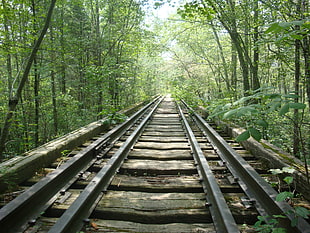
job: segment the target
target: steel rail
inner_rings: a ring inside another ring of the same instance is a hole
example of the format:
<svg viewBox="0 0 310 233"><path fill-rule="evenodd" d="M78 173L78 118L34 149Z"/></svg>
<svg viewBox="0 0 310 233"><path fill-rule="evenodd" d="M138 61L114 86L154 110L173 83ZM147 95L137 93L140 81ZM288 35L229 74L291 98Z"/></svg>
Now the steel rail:
<svg viewBox="0 0 310 233"><path fill-rule="evenodd" d="M238 227L230 210L228 206L217 182L204 155L194 134L192 130L179 105L178 105L179 114L183 123L188 136L195 160L199 167L199 172L202 179L203 187L206 194L207 204L206 202L206 207L209 207L216 230L218 232L224 233L225 232L234 233L239 232Z"/></svg>
<svg viewBox="0 0 310 233"><path fill-rule="evenodd" d="M0 230L6 232L17 232L30 221L37 218L46 208L46 203L50 203L50 201L65 186L86 166L93 160L95 159L97 154L100 153L102 147L108 144L116 138L123 134L154 104L161 98L158 97L138 111L121 124L114 128L77 154L57 169L49 174L6 205L0 209Z"/></svg>
<svg viewBox="0 0 310 233"><path fill-rule="evenodd" d="M199 115L183 101L181 102L190 110L194 119L199 127L203 132L218 154L225 163L227 167L235 178L236 181L247 195L261 215L267 220L275 215L285 215L288 217L284 219L283 218L279 219L279 224L291 232L301 232L303 233L310 232L310 225L306 220L301 217L297 217L298 219L296 227L292 227L290 222L297 218L294 214L294 210L286 201L279 202L275 201L278 194L255 170L255 169L248 164L215 130Z"/></svg>
<svg viewBox="0 0 310 233"><path fill-rule="evenodd" d="M157 102L150 113L144 118L140 124L115 153L107 163L98 173L87 186L83 191L66 211L62 215L55 224L49 231L49 233L64 233L77 232L82 228L84 224L88 222L87 219L102 195L104 199L103 191L104 193L116 173L123 163L127 156L129 152L139 137L155 111L160 103L163 99Z"/></svg>

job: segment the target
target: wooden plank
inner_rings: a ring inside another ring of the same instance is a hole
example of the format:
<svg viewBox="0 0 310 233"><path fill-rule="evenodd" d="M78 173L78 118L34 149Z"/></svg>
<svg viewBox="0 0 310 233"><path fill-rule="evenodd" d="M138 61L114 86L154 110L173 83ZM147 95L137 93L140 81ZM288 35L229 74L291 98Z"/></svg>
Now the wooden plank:
<svg viewBox="0 0 310 233"><path fill-rule="evenodd" d="M167 143L180 142L188 142L188 140L186 138L182 137L155 137L145 136L141 136L139 139L140 142L163 142Z"/></svg>
<svg viewBox="0 0 310 233"><path fill-rule="evenodd" d="M148 142L138 141L134 146L134 148L141 149L151 149L162 150L181 149L190 149L190 147L188 143L180 142L167 143L165 142ZM120 141L115 144L115 147L120 147L125 142L123 142Z"/></svg>
<svg viewBox="0 0 310 233"><path fill-rule="evenodd" d="M109 220L105 220L93 219L93 226L95 223L96 229L93 228L94 232L133 232L156 233L161 233L165 232L174 233L206 233L206 232L210 233L214 233L216 232L213 224L201 223L187 224L181 223L159 224L145 224L134 222L123 221ZM86 231L89 232L89 229Z"/></svg>
<svg viewBox="0 0 310 233"><path fill-rule="evenodd" d="M167 151L163 150L158 150L152 149L146 150L134 148L130 153L129 152L128 158L132 158L149 159L156 159L165 160L170 159L168 160L173 160L177 159L178 160L191 159L193 158L189 150L171 150Z"/></svg>
<svg viewBox="0 0 310 233"><path fill-rule="evenodd" d="M177 119L162 120L158 119L159 120L155 119L151 121L150 124L151 125L180 125L180 121Z"/></svg>
<svg viewBox="0 0 310 233"><path fill-rule="evenodd" d="M90 224L83 229L82 228L83 232L93 233L100 232L118 233L121 232L133 232L156 233L168 232L171 233L216 233L213 223L195 223L191 224L181 223L157 224L144 224L136 222L113 220L91 219ZM34 226L30 226L25 232L48 232L50 228L57 222L57 218L51 218L41 217Z"/></svg>
<svg viewBox="0 0 310 233"><path fill-rule="evenodd" d="M148 176L144 175L138 176L129 176L118 174L113 180L108 188L111 190L119 190L121 191L126 190L133 191L156 192L183 192L181 193L190 192L203 192L201 184L199 181L198 175L191 176L181 175L168 175ZM222 174L217 174L216 179L220 187L221 191L227 193L229 192L234 193L238 193L242 192L241 188L236 184L231 184L226 175ZM71 188L80 189L85 188L87 184L91 181L95 174L91 172L85 179L81 179L76 182Z"/></svg>
<svg viewBox="0 0 310 233"><path fill-rule="evenodd" d="M205 206L205 195L202 193L155 193L141 192L119 191L108 191L102 198L97 205L94 215L99 218L106 219L125 220L141 222L145 222L146 218L148 223L154 222L152 223L174 222L174 221L178 222L178 217L181 217L180 222L212 222L209 212ZM46 214L53 214L60 213L69 207L78 196L81 190L74 190L70 189L71 196L63 203L55 203L51 209L51 212ZM144 215L146 217L143 221Z"/></svg>
<svg viewBox="0 0 310 233"><path fill-rule="evenodd" d="M162 150L179 149L190 149L190 147L188 143L178 142L169 143L163 142L142 142L138 141L134 146L134 148L141 149L155 149Z"/></svg>
<svg viewBox="0 0 310 233"><path fill-rule="evenodd" d="M142 136L157 136L176 137L174 136L181 137L185 137L185 133L183 132L161 132L157 131L159 132L155 131L146 131L142 133Z"/></svg>
<svg viewBox="0 0 310 233"><path fill-rule="evenodd" d="M158 175L190 175L197 174L197 170L192 161L188 162L186 161L188 160L169 160L165 161L147 160L143 160L133 159L125 162L122 166L120 170L121 174L140 175L153 175L151 176Z"/></svg>
<svg viewBox="0 0 310 233"><path fill-rule="evenodd" d="M185 170L196 170L195 165L194 167L193 161L181 160L172 160L164 161L148 160L130 159L132 160L128 160L122 165L122 169L144 170L161 171L178 170L181 172Z"/></svg>
<svg viewBox="0 0 310 233"><path fill-rule="evenodd" d="M137 222L133 222L116 220L106 220L100 219L94 218L96 219L90 219L90 224L85 226L82 230L85 232L93 233L100 232L118 233L121 232L133 232L156 233L168 232L171 233L216 233L213 223L178 223L156 224L145 224ZM40 217L34 226L30 225L25 232L48 232L50 228L57 222L57 218L52 218ZM250 227L248 227L243 224L239 226L240 232L251 232L254 230Z"/></svg>
<svg viewBox="0 0 310 233"><path fill-rule="evenodd" d="M180 127L169 129L170 128L154 127L149 127L145 129L144 132L154 132L152 131L157 132L183 132L184 136L185 135L184 131L185 130Z"/></svg>
<svg viewBox="0 0 310 233"><path fill-rule="evenodd" d="M156 113L153 115L153 119L165 119L169 118L174 119L179 119L179 115L176 113L175 113L168 112L164 114Z"/></svg>
<svg viewBox="0 0 310 233"><path fill-rule="evenodd" d="M109 191L103 197L97 206L94 216L100 218L133 221L143 223L153 223L153 224L177 222L192 223L207 223L212 221L209 211L205 206L205 195L200 193L157 193L135 192L113 191Z"/></svg>
<svg viewBox="0 0 310 233"><path fill-rule="evenodd" d="M120 191L113 191L109 190L98 203L96 209L92 214L91 218L109 219L129 221L152 224L160 224L176 222L191 223L211 223L212 219L208 208L205 207L205 194L201 193L156 193L142 192ZM224 194L225 198L238 223L241 224L245 222L254 224L257 219L257 212L251 208L249 209L243 206L240 201L240 197L245 195L243 193L231 194ZM56 203L46 212L46 216L50 216L59 217L73 202L77 198L81 191L79 190L70 189L68 190L71 194L67 200L63 203Z"/></svg>
<svg viewBox="0 0 310 233"><path fill-rule="evenodd" d="M182 125L180 123L178 124L171 125L169 124L164 124L158 125L160 124L148 124L147 128L146 129L146 130L151 129L169 129L170 131L174 131L174 129L182 129Z"/></svg>
<svg viewBox="0 0 310 233"><path fill-rule="evenodd" d="M198 176L154 176L156 177L148 176L133 176L117 175L112 181L108 189L117 190L142 191L153 192L184 192L182 193L189 192L203 192L203 190L200 182Z"/></svg>

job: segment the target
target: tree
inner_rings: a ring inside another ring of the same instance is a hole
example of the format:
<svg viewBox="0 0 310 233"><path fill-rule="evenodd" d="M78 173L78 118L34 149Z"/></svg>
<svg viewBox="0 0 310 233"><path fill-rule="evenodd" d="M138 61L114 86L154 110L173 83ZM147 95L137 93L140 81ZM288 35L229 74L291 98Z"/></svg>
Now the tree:
<svg viewBox="0 0 310 233"><path fill-rule="evenodd" d="M25 84L28 78L29 73L33 63L38 50L43 40L49 26L51 19L56 0L51 0L51 3L45 21L45 23L39 36L35 43L34 42L33 48L26 63L26 65L22 73L17 89L15 93L13 93L13 89L10 94L8 106L8 110L4 124L3 128L2 129L0 140L0 159L3 159L3 153L5 149L5 145L7 136L9 132L9 129L13 115L20 98Z"/></svg>

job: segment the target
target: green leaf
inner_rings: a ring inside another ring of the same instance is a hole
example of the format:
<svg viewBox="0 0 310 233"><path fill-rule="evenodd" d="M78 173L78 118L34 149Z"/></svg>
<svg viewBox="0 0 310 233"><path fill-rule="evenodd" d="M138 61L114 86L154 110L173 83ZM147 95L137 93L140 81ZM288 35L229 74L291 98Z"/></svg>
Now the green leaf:
<svg viewBox="0 0 310 233"><path fill-rule="evenodd" d="M291 98L296 99L300 97L299 95L293 94L287 94L282 96L286 98Z"/></svg>
<svg viewBox="0 0 310 233"><path fill-rule="evenodd" d="M261 119L257 121L257 125L259 125L265 128L269 127L268 126L268 122L264 121L266 120Z"/></svg>
<svg viewBox="0 0 310 233"><path fill-rule="evenodd" d="M288 176L283 179L287 184L291 184L292 183L294 178L292 176Z"/></svg>
<svg viewBox="0 0 310 233"><path fill-rule="evenodd" d="M160 7L165 3L159 2L155 2L154 6L156 7L154 8L158 8Z"/></svg>
<svg viewBox="0 0 310 233"><path fill-rule="evenodd" d="M303 36L296 34L291 34L290 36L294 39L298 40L302 40L303 38Z"/></svg>
<svg viewBox="0 0 310 233"><path fill-rule="evenodd" d="M297 215L306 219L310 218L309 217L308 215L310 215L310 211L309 210L305 208L300 206L296 206L295 209Z"/></svg>
<svg viewBox="0 0 310 233"><path fill-rule="evenodd" d="M284 219L288 217L284 215L271 215L275 218L280 218Z"/></svg>
<svg viewBox="0 0 310 233"><path fill-rule="evenodd" d="M307 21L303 23L305 24L301 25L306 28L310 29L310 21Z"/></svg>
<svg viewBox="0 0 310 233"><path fill-rule="evenodd" d="M306 104L300 103L289 103L289 108L298 109L305 109L306 108Z"/></svg>
<svg viewBox="0 0 310 233"><path fill-rule="evenodd" d="M273 94L265 94L265 97L269 99L274 99L282 97L280 96L282 95L275 93L271 93Z"/></svg>
<svg viewBox="0 0 310 233"><path fill-rule="evenodd" d="M228 111L223 115L223 119L228 119L234 117L240 117L245 115L249 115L257 113L258 111L255 107L257 106L253 105L252 106L248 106L240 107L236 109L233 109Z"/></svg>
<svg viewBox="0 0 310 233"><path fill-rule="evenodd" d="M278 101L273 101L269 104L267 105L270 106L270 111L273 111L277 109L281 106L281 103Z"/></svg>
<svg viewBox="0 0 310 233"><path fill-rule="evenodd" d="M250 136L250 133L247 129L246 131L239 135L236 139L237 142L239 142L247 140Z"/></svg>
<svg viewBox="0 0 310 233"><path fill-rule="evenodd" d="M288 111L289 113L289 103L285 103L287 104L283 105L279 112L280 117L281 116L287 113Z"/></svg>
<svg viewBox="0 0 310 233"><path fill-rule="evenodd" d="M238 109L234 109L232 110L231 110L227 112L223 115L223 119L228 119L236 115L238 111Z"/></svg>
<svg viewBox="0 0 310 233"><path fill-rule="evenodd" d="M225 111L227 110L224 110L220 111L215 111L209 116L207 117L210 118L211 118L211 119L215 117L219 116L227 112Z"/></svg>
<svg viewBox="0 0 310 233"><path fill-rule="evenodd" d="M250 135L255 139L255 140L260 141L262 137L260 132L256 129L251 127L252 128L249 128Z"/></svg>
<svg viewBox="0 0 310 233"><path fill-rule="evenodd" d="M244 103L250 100L251 98L252 100L252 96L245 96L247 97L243 97L233 103L233 105L243 104Z"/></svg>
<svg viewBox="0 0 310 233"><path fill-rule="evenodd" d="M280 26L283 30L284 29L288 28L292 26L292 23L290 22L280 22L279 24L279 28Z"/></svg>
<svg viewBox="0 0 310 233"><path fill-rule="evenodd" d="M275 22L276 23L272 23L269 28L264 32L266 33L276 33L282 30L282 29L279 25L279 23Z"/></svg>
<svg viewBox="0 0 310 233"><path fill-rule="evenodd" d="M291 225L292 227L296 227L298 223L298 218L293 218L291 221Z"/></svg>
<svg viewBox="0 0 310 233"><path fill-rule="evenodd" d="M272 233L287 233L286 229L284 228L273 228L272 231Z"/></svg>
<svg viewBox="0 0 310 233"><path fill-rule="evenodd" d="M293 197L293 193L292 192L288 192L287 191L279 193L276 197L276 201L281 202L279 201L284 201L288 198L292 198Z"/></svg>

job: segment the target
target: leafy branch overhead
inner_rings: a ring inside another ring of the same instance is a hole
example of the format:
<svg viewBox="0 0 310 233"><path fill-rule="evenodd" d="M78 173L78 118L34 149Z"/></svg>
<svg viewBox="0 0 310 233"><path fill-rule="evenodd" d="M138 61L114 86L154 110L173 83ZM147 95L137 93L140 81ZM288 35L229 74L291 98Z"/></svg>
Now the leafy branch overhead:
<svg viewBox="0 0 310 233"><path fill-rule="evenodd" d="M305 38L309 35L310 31L310 21L305 19L303 20L296 20L289 22L275 22L271 24L270 25L265 32L267 34L277 34L281 35L277 41L276 40L277 43L288 39L294 39L301 40ZM296 29L296 26L298 26L298 29Z"/></svg>

